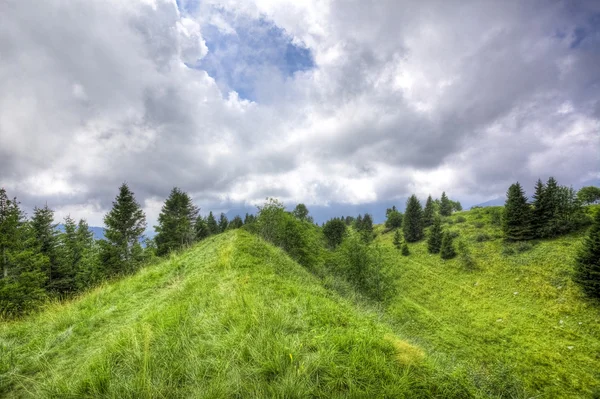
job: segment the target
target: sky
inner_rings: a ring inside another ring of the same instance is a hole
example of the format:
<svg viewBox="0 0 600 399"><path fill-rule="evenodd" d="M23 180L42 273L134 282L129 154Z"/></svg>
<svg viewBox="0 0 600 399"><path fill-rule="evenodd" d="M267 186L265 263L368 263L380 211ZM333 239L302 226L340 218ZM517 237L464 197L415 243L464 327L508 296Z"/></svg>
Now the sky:
<svg viewBox="0 0 600 399"><path fill-rule="evenodd" d="M548 1L258 0L55 0L40 2L5 0L0 2L0 184L28 210L48 203L58 217L86 218L91 225L101 226L121 183L128 182L153 226L165 198L175 185L190 194L203 213L252 207L273 196L288 204L302 203L338 215L337 211L395 203L401 208L409 194L439 197L442 191L468 205L503 196L510 184L518 180L530 192L536 179L555 176L561 184L581 187L600 178L600 1Z"/></svg>

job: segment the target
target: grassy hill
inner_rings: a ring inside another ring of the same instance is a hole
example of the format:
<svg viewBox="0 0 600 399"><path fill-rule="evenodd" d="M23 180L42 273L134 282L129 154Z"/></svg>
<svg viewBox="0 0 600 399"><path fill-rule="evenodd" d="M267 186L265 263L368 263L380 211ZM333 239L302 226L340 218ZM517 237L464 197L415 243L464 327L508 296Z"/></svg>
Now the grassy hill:
<svg viewBox="0 0 600 399"><path fill-rule="evenodd" d="M453 375L472 382L485 393L507 397L561 398L598 397L600 390L600 306L586 300L571 279L574 257L583 237L582 233L532 243L507 245L502 241L500 228L490 222L493 207L455 214L444 227L459 234L454 243L461 240L467 245L477 266L472 270L466 268L460 257L446 261L428 253L425 241L410 245L411 255L403 258L392 245L393 233L379 235L376 241L384 245L387 262L395 264L400 274L398 281L399 294L385 312L386 320L398 333L416 343L437 359L440 367L452 370Z"/></svg>
<svg viewBox="0 0 600 399"><path fill-rule="evenodd" d="M0 397L103 397L126 398L153 397L175 398L204 397L422 397L458 395L466 391L455 379L434 369L421 349L401 339L371 314L360 312L350 303L322 287L319 281L277 249L243 231L233 231L206 240L186 252L144 269L134 276L101 287L69 303L52 305L36 316L0 325Z"/></svg>
<svg viewBox="0 0 600 399"><path fill-rule="evenodd" d="M392 245L393 234L379 226L374 245L379 245L386 264L396 269L397 294L383 306L360 298L360 294L343 297L329 288L332 275L321 281L276 248L240 229L212 237L186 251L141 270L136 275L102 286L68 303L51 304L40 313L18 321L0 323L0 397L112 397L116 398L317 397L375 398L379 397L582 398L597 397L600 387L600 306L586 300L571 280L573 258L583 234L524 244L506 245L502 240L499 228L492 223L493 207L457 213L444 224L468 248L475 263L468 266L461 257L446 261L427 253L425 242L410 244L411 256L403 257Z"/></svg>

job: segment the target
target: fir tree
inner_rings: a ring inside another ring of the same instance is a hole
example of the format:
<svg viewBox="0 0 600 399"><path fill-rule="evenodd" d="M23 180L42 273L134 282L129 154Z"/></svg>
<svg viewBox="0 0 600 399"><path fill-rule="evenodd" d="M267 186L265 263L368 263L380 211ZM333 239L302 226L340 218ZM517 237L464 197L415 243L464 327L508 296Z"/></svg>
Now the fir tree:
<svg viewBox="0 0 600 399"><path fill-rule="evenodd" d="M545 191L545 186L540 179L537 180L533 197L532 224L533 234L537 237L544 237L545 235L546 228L552 216L551 212Z"/></svg>
<svg viewBox="0 0 600 399"><path fill-rule="evenodd" d="M427 242L428 248L428 252L433 254L438 252L439 254L442 243L442 237L441 218L438 216L434 218L434 222L429 231L429 234Z"/></svg>
<svg viewBox="0 0 600 399"><path fill-rule="evenodd" d="M417 197L414 194L408 199L406 207L405 214L403 218L403 232L405 241L410 242L415 242L421 240L424 234L423 229L422 213L423 213L421 205Z"/></svg>
<svg viewBox="0 0 600 399"><path fill-rule="evenodd" d="M238 215L236 215L231 221L229 224L228 228L231 229L237 229L242 227L243 226L243 222L240 216Z"/></svg>
<svg viewBox="0 0 600 399"><path fill-rule="evenodd" d="M196 220L195 225L196 240L200 241L204 239L210 235L210 232L206 221L202 216L198 216Z"/></svg>
<svg viewBox="0 0 600 399"><path fill-rule="evenodd" d="M600 211L597 211L592 225L582 247L579 252L576 258L575 269L575 281L579 283L582 287L584 292L590 297L595 298L600 298Z"/></svg>
<svg viewBox="0 0 600 399"><path fill-rule="evenodd" d="M49 263L49 267L47 271L48 278L47 283L50 290L56 291L55 283L60 285L64 283L59 281L64 277L60 275L61 265L58 258L57 247L58 243L57 224L54 223L54 212L46 205L42 208L34 207L34 212L30 223L33 230L34 237L38 244L40 253L48 257Z"/></svg>
<svg viewBox="0 0 600 399"><path fill-rule="evenodd" d="M450 259L456 256L456 251L453 244L453 239L450 233L446 231L443 235L440 252L440 255L442 259Z"/></svg>
<svg viewBox="0 0 600 399"><path fill-rule="evenodd" d="M178 249L191 244L195 238L195 223L198 213L198 209L193 203L189 195L178 188L174 187L165 202L158 217L158 226L155 226L157 233L155 240L157 247L157 255L161 256Z"/></svg>
<svg viewBox="0 0 600 399"><path fill-rule="evenodd" d="M434 202L430 194L427 199L425 207L423 213L423 225L424 227L428 227L432 225L434 220L435 214L435 209Z"/></svg>
<svg viewBox="0 0 600 399"><path fill-rule="evenodd" d="M408 246L406 242L403 242L402 246L401 253L403 256L406 256L410 255L409 247Z"/></svg>
<svg viewBox="0 0 600 399"><path fill-rule="evenodd" d="M75 254L75 286L78 291L92 286L99 282L102 277L100 273L100 269L98 261L99 258L98 253L99 248L94 237L93 232L89 229L89 225L84 219L80 219L77 226L76 237L77 244Z"/></svg>
<svg viewBox="0 0 600 399"><path fill-rule="evenodd" d="M509 187L507 194L507 198L505 203L505 207L503 223L503 231L506 239L513 241L532 239L531 226L531 209L527 202L527 198L520 184L517 182Z"/></svg>
<svg viewBox="0 0 600 399"><path fill-rule="evenodd" d="M452 212L452 204L445 192L443 192L441 197L440 204L440 215L443 216L451 216Z"/></svg>
<svg viewBox="0 0 600 399"><path fill-rule="evenodd" d="M137 256L140 252L141 247L139 242L146 227L146 218L144 213L140 206L136 201L133 193L125 182L119 187L119 193L115 199L112 209L104 216L105 231L104 234L105 239L102 243L101 256L103 266L108 274L115 274L133 270L139 260Z"/></svg>
<svg viewBox="0 0 600 399"><path fill-rule="evenodd" d="M365 242L369 242L373 240L374 236L373 221L372 217L370 214L366 213L363 218L362 221L361 226L359 230L361 236Z"/></svg>
<svg viewBox="0 0 600 399"><path fill-rule="evenodd" d="M227 228L229 224L229 223L228 219L224 213L221 213L220 216L218 224L219 232L223 232L228 229Z"/></svg>
<svg viewBox="0 0 600 399"><path fill-rule="evenodd" d="M219 232L219 227L217 222L211 210L208 215L206 220L207 224L207 227L209 231L210 235L218 234Z"/></svg>
<svg viewBox="0 0 600 399"><path fill-rule="evenodd" d="M401 235L399 230L396 230L394 236L393 243L395 247L399 250L401 249L402 243Z"/></svg>

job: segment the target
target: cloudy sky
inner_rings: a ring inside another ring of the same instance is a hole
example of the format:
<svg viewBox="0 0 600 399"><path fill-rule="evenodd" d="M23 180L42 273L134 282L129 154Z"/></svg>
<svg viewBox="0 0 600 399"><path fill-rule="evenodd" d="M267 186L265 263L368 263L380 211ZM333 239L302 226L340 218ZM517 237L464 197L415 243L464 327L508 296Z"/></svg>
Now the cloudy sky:
<svg viewBox="0 0 600 399"><path fill-rule="evenodd" d="M42 1L0 0L0 183L28 209L47 202L59 216L85 217L93 225L100 225L121 183L127 181L147 211L151 225L173 185L188 191L203 210L223 210L258 203L268 196L312 206L400 202L411 193L439 196L442 190L469 205L503 195L508 185L519 179L530 191L534 180L554 175L560 183L577 187L600 178L600 1L565 1L237 0L56 0Z"/></svg>

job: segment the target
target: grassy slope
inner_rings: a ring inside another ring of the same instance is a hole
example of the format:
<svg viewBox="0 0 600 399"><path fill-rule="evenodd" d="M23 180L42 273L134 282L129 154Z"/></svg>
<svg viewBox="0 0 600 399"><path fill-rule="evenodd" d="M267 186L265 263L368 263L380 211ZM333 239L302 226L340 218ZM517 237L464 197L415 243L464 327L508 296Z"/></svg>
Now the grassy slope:
<svg viewBox="0 0 600 399"><path fill-rule="evenodd" d="M70 303L53 305L39 314L23 320L0 325L0 397L186 397L398 397L467 396L455 379L435 370L419 348L402 341L372 315L358 312L353 305L321 287L316 279L282 253L243 231L235 231L208 239L186 252L117 282L103 286Z"/></svg>
<svg viewBox="0 0 600 399"><path fill-rule="evenodd" d="M489 223L485 209L461 213L467 222L443 226L460 233L460 238L467 242L479 268L471 272L465 271L459 259L443 261L438 256L427 254L425 241L410 245L411 255L403 258L392 246L393 232L377 237L387 255L386 261L395 264L400 271L399 294L387 310L386 317L397 333L409 338L437 357L439 368L444 368L460 379L472 382L483 393L513 397L557 398L591 397L600 387L600 308L582 298L580 290L571 280L574 256L582 238L581 234L537 242L530 251L504 256L500 230ZM492 240L478 243L474 237L484 232ZM477 222L485 222L484 227L476 228Z"/></svg>

